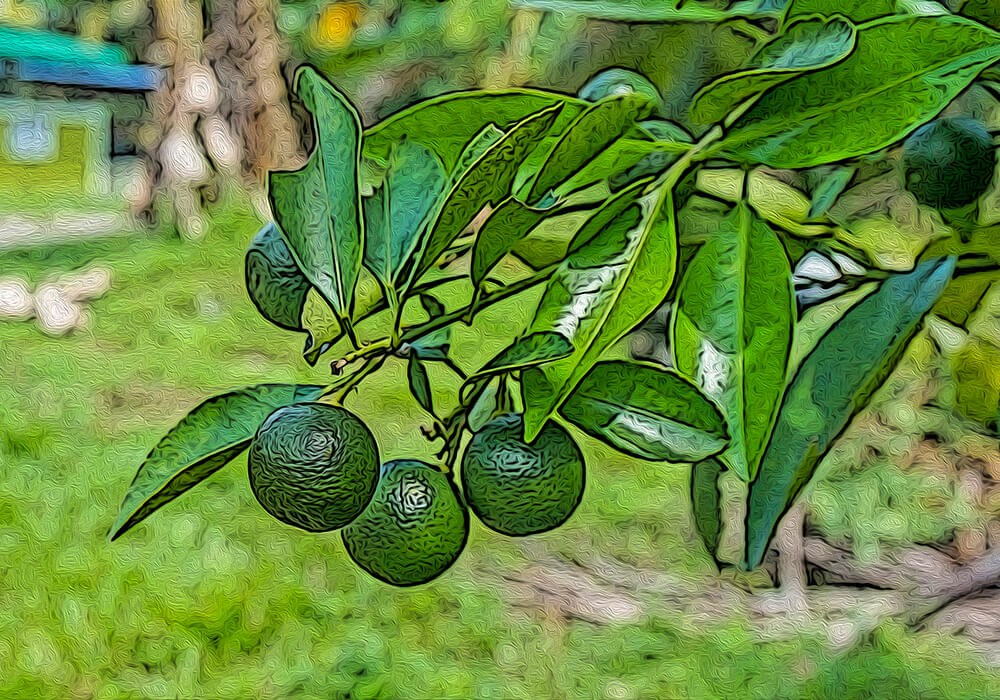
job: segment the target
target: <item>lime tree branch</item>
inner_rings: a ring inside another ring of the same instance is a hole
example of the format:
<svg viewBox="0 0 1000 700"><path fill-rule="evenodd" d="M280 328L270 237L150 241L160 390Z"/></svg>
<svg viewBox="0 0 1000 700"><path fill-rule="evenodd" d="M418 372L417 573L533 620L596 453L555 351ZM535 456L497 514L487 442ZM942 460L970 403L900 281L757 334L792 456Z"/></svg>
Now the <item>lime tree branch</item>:
<svg viewBox="0 0 1000 700"><path fill-rule="evenodd" d="M347 366L355 362L379 355L386 356L396 354L404 344L410 344L434 332L464 319L471 308L470 304L423 323L406 327L400 335L398 343L394 344L390 337L384 337L331 363L334 373L338 374ZM477 309L482 309L510 298L547 280L558 266L558 262L493 292L483 295L478 302Z"/></svg>

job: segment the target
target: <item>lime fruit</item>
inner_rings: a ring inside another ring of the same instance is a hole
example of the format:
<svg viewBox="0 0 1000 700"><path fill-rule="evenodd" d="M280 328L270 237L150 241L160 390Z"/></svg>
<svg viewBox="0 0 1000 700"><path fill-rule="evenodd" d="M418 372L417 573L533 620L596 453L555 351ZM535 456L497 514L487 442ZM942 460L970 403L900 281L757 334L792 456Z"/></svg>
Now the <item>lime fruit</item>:
<svg viewBox="0 0 1000 700"><path fill-rule="evenodd" d="M283 522L313 532L323 532L342 527L356 518L365 509L376 489L379 459L377 445L370 431L358 417L343 408L321 403L299 403L277 409L261 424L251 444L248 462L251 489L265 510Z"/></svg>
<svg viewBox="0 0 1000 700"><path fill-rule="evenodd" d="M380 580L398 586L410 586L425 583L439 576L455 562L465 547L469 531L469 517L452 480L435 466L416 460L398 460L383 464L375 496L363 513L341 532L349 557L364 570Z"/></svg>
<svg viewBox="0 0 1000 700"><path fill-rule="evenodd" d="M582 499L585 479L583 455L566 430L555 423L547 423L533 444L524 443L522 416L509 414L492 420L473 436L463 458L461 472L462 488L470 507L485 525L498 532L512 536L523 536L548 531L561 525L569 518Z"/></svg>
<svg viewBox="0 0 1000 700"><path fill-rule="evenodd" d="M995 166L994 150L991 135L981 123L969 118L941 118L928 123L916 131L905 141L902 156L906 187L921 204L940 209L956 209L973 203L989 189Z"/></svg>

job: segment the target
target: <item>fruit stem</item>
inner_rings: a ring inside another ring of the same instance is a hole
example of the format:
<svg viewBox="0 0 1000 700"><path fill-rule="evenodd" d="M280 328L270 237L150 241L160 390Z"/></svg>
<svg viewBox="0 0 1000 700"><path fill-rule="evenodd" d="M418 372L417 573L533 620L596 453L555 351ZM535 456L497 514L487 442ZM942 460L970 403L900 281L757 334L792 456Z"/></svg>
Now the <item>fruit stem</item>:
<svg viewBox="0 0 1000 700"><path fill-rule="evenodd" d="M478 302L477 309L482 309L516 295L548 279L558 267L557 263L545 268L530 276L517 281L497 291L482 295ZM401 343L411 343L435 331L450 325L465 318L469 312L471 305L467 305L424 323L409 327L401 334Z"/></svg>
<svg viewBox="0 0 1000 700"><path fill-rule="evenodd" d="M383 354L367 359L362 368L346 379L345 383L336 385L329 390L324 396L336 392L334 402L341 405L351 390L359 386L366 377L378 370L387 358L387 354Z"/></svg>

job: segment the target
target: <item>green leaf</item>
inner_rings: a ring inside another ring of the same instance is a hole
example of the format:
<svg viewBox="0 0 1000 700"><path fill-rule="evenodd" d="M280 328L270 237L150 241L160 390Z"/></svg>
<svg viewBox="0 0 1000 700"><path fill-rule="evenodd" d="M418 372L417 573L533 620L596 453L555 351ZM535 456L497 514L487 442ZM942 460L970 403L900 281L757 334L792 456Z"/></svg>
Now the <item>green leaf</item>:
<svg viewBox="0 0 1000 700"><path fill-rule="evenodd" d="M267 223L253 238L247 252L245 262L245 276L247 291L253 303L264 318L282 328L295 331L305 331L302 318L303 310L311 285L298 267L277 226L273 223Z"/></svg>
<svg viewBox="0 0 1000 700"><path fill-rule="evenodd" d="M612 198L585 223L570 245L570 253L549 280L528 332L554 331L567 335L575 349L570 357L522 373L522 392L525 408L525 438L531 441L607 349L657 308L670 290L674 278L677 246L672 194L669 187L663 185L644 197L643 190L649 183L639 182Z"/></svg>
<svg viewBox="0 0 1000 700"><path fill-rule="evenodd" d="M896 0L789 0L784 20L786 24L794 18L814 14L826 15L841 14L859 24L880 17L891 15L895 12Z"/></svg>
<svg viewBox="0 0 1000 700"><path fill-rule="evenodd" d="M733 441L721 460L746 481L753 479L784 388L796 314L790 262L777 234L742 202L720 224L715 234L702 245L689 263L678 291L673 320L672 348L675 367L722 407Z"/></svg>
<svg viewBox="0 0 1000 700"><path fill-rule="evenodd" d="M451 326L445 326L409 344L409 350L411 355L426 361L432 361L449 362L451 332ZM433 320L445 314L444 306L433 296L426 294L420 294L421 304L428 316L428 320Z"/></svg>
<svg viewBox="0 0 1000 700"><path fill-rule="evenodd" d="M637 94L646 96L656 107L662 107L662 97L656 87L644 76L634 71L617 67L603 70L591 78L578 92L578 96L588 102L595 103L607 98L627 94Z"/></svg>
<svg viewBox="0 0 1000 700"><path fill-rule="evenodd" d="M459 156L456 166L452 175L451 183L454 184L468 169L474 163L491 147L504 136L505 132L490 123L474 136L464 148Z"/></svg>
<svg viewBox="0 0 1000 700"><path fill-rule="evenodd" d="M112 541L157 510L218 470L248 447L259 426L270 413L280 407L295 403L316 400L326 387L310 385L261 384L211 398L194 409L161 439L140 467L128 490L110 534Z"/></svg>
<svg viewBox="0 0 1000 700"><path fill-rule="evenodd" d="M403 269L413 256L428 216L436 200L446 185L447 179L443 167L431 151L408 139L404 139L394 146L390 154L388 171L382 185L373 196L364 200L365 238L364 262L380 282L388 289L400 289Z"/></svg>
<svg viewBox="0 0 1000 700"><path fill-rule="evenodd" d="M648 365L622 361L606 361L595 365L560 408L561 415L590 435L627 454L641 459L674 462L695 462L721 452L727 445L727 428L720 410L691 383L677 374Z"/></svg>
<svg viewBox="0 0 1000 700"><path fill-rule="evenodd" d="M426 369L421 361L415 355L411 354L408 359L407 368L407 372L409 387L412 394L416 399L422 408L430 414L434 415L430 385Z"/></svg>
<svg viewBox="0 0 1000 700"><path fill-rule="evenodd" d="M529 334L517 340L498 354L467 380L466 385L471 385L486 377L522 369L567 357L573 352L573 346L565 336L556 332L546 331Z"/></svg>
<svg viewBox="0 0 1000 700"><path fill-rule="evenodd" d="M482 386L482 390L477 393L471 394L468 400L471 405L467 416L468 428L474 432L481 430L492 418L497 408L497 388L493 385L487 384Z"/></svg>
<svg viewBox="0 0 1000 700"><path fill-rule="evenodd" d="M611 185L620 187L623 181L626 186L640 178L659 173L664 170L691 147L684 142L647 141L625 137L617 140L599 153L591 160L554 189L555 196L564 197L606 180Z"/></svg>
<svg viewBox="0 0 1000 700"><path fill-rule="evenodd" d="M552 126L562 106L556 105L531 116L522 121L486 151L462 176L450 191L439 212L429 234L413 279L419 279L487 204L498 204L509 196L519 166L523 159L544 137Z"/></svg>
<svg viewBox="0 0 1000 700"><path fill-rule="evenodd" d="M831 207L845 190L853 178L856 171L855 166L829 166L820 183L813 191L811 195L811 205L809 213L810 221L826 215Z"/></svg>
<svg viewBox="0 0 1000 700"><path fill-rule="evenodd" d="M690 133L682 126L674 122L663 119L650 119L639 123L638 126L644 131L658 141L670 142L682 144L689 144L693 143L693 139Z"/></svg>
<svg viewBox="0 0 1000 700"><path fill-rule="evenodd" d="M776 423L764 453L757 479L751 484L748 498L746 564L748 569L758 566L778 523L812 475L817 465L849 423L891 371L920 325L921 320L939 297L955 268L955 259L950 257L921 263L910 273L894 275L882 283L877 290L851 308L820 340L799 366L784 395Z"/></svg>
<svg viewBox="0 0 1000 700"><path fill-rule="evenodd" d="M960 13L965 16L980 22L996 30L1000 30L1000 5L994 0L967 0L961 7Z"/></svg>
<svg viewBox="0 0 1000 700"><path fill-rule="evenodd" d="M854 25L842 17L818 17L794 22L778 37L764 45L751 61L751 68L720 77L704 88L695 96L691 110L694 120L703 123L720 122L735 108L752 96L764 92L805 72L831 66L849 55L855 46L856 34Z"/></svg>
<svg viewBox="0 0 1000 700"><path fill-rule="evenodd" d="M691 499L695 526L702 538L709 553L715 558L719 545L723 523L722 518L721 496L718 481L725 468L719 460L711 458L695 463L692 468L691 485Z"/></svg>
<svg viewBox="0 0 1000 700"><path fill-rule="evenodd" d="M472 252L472 260L470 273L474 287L478 288L492 269L505 256L548 215L553 213L553 209L537 209L528 206L509 196L490 215L477 235Z"/></svg>
<svg viewBox="0 0 1000 700"><path fill-rule="evenodd" d="M313 115L316 145L306 165L299 171L271 173L269 193L276 220L289 245L298 266L329 303L345 327L349 327L354 305L354 291L362 261L363 236L358 178L361 125L357 112L338 91L310 67L299 70L296 82L297 92Z"/></svg>
<svg viewBox="0 0 1000 700"><path fill-rule="evenodd" d="M420 135L425 144L434 151L448 172L453 172L464 149L480 131L492 124L506 131L529 116L559 104L564 106L553 126L558 130L564 129L588 104L584 101L558 93L527 89L511 89L499 91L476 91L458 92L423 101L383 120L365 131L364 152L366 156L377 159L387 159L391 145L406 135Z"/></svg>
<svg viewBox="0 0 1000 700"><path fill-rule="evenodd" d="M421 304L430 319L427 320L433 320L445 314L445 307L437 298L429 294L420 294L420 300Z"/></svg>
<svg viewBox="0 0 1000 700"><path fill-rule="evenodd" d="M649 115L652 105L647 95L639 94L625 94L603 100L593 105L579 115L561 136L537 173L528 196L528 202L537 202L539 198L567 179L634 126L636 121Z"/></svg>
<svg viewBox="0 0 1000 700"><path fill-rule="evenodd" d="M940 112L984 69L1000 58L1000 35L972 21L952 16L894 16L872 22L858 28L856 48L850 56L829 68L801 75L768 91L744 115L735 121L723 144L724 152L737 160L783 168L805 168L863 155L889 146Z"/></svg>

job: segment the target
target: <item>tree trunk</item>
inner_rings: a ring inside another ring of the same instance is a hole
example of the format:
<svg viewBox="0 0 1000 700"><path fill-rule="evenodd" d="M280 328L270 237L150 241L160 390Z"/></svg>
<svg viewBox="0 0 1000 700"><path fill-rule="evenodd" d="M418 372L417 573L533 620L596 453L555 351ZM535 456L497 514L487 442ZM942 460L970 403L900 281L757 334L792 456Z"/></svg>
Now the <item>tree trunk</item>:
<svg viewBox="0 0 1000 700"><path fill-rule="evenodd" d="M247 186L260 217L269 218L263 180L268 169L295 167L303 157L288 104L281 64L286 55L275 26L275 0L216 0L208 17L211 27L204 27L205 14L200 0L154 0L152 4L154 37L144 58L167 68L166 84L150 98L152 115L147 147L153 162L154 181L152 209L175 225L182 236L196 238L204 234L207 223L204 211L205 199L213 199L228 180Z"/></svg>

